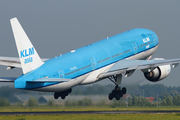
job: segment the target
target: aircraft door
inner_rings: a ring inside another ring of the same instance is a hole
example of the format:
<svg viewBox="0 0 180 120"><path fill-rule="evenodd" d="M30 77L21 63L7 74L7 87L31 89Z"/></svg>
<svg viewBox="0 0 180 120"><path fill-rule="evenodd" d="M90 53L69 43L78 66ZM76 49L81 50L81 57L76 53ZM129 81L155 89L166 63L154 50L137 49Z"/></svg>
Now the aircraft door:
<svg viewBox="0 0 180 120"><path fill-rule="evenodd" d="M134 54L137 54L138 50L138 47L136 43L134 43L136 42L132 43L134 51Z"/></svg>
<svg viewBox="0 0 180 120"><path fill-rule="evenodd" d="M92 70L95 70L96 68L95 60L92 58L90 60L92 68Z"/></svg>
<svg viewBox="0 0 180 120"><path fill-rule="evenodd" d="M62 70L60 70L58 71L59 77L60 78L64 78L64 74Z"/></svg>

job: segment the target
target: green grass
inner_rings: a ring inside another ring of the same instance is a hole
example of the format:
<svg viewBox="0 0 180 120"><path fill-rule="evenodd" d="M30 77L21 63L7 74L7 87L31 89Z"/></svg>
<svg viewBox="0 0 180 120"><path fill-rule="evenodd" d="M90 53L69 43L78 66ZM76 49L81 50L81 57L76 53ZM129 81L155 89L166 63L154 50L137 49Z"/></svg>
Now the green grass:
<svg viewBox="0 0 180 120"><path fill-rule="evenodd" d="M125 120L179 120L180 118L180 114L105 114L95 115L97 114L90 115L92 114L88 115L83 114L81 115L43 115L45 116L39 115L32 115L22 116L24 115L16 116L0 116L0 120L62 120L60 119L65 120L118 120L116 119Z"/></svg>
<svg viewBox="0 0 180 120"><path fill-rule="evenodd" d="M67 120L115 120L119 119L124 120L179 120L180 118L180 114L176 113L172 114L86 114L70 115L72 114L64 115L28 115L4 116L0 116L0 120L58 120L62 119ZM114 107L116 108L108 107L89 106L83 107L84 106L76 107L70 107L54 106L52 107L48 106L44 106L28 107L28 109L24 106L22 107L14 106L11 106L7 107L0 107L0 112L29 112L34 111L32 112L39 111L138 111L159 110L180 110L180 107L174 107L176 106L170 107L162 107L162 106L158 108L154 107L127 107L129 108L123 107Z"/></svg>
<svg viewBox="0 0 180 120"><path fill-rule="evenodd" d="M10 106L6 107L0 107L0 112L28 112L45 111L143 111L160 110L180 110L180 106L164 107L161 106L161 107L156 108L155 106L151 107L127 107L129 108L125 107L114 107L114 108L106 106L102 107L101 105L101 107L97 106L80 106L70 107L54 106L44 106L28 107L28 108L24 106L23 107L15 106Z"/></svg>

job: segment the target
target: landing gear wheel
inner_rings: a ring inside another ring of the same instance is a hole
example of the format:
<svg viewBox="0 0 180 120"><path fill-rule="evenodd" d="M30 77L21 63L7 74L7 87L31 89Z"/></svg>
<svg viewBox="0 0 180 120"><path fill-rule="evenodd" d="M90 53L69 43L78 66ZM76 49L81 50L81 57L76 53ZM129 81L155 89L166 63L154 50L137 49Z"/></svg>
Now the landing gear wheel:
<svg viewBox="0 0 180 120"><path fill-rule="evenodd" d="M110 92L108 98L109 96L109 100L112 100L113 98L113 94L111 93Z"/></svg>
<svg viewBox="0 0 180 120"><path fill-rule="evenodd" d="M58 99L59 96L55 93L54 94L54 99Z"/></svg>
<svg viewBox="0 0 180 120"><path fill-rule="evenodd" d="M67 96L63 95L61 97L62 99L66 99L64 98Z"/></svg>
<svg viewBox="0 0 180 120"><path fill-rule="evenodd" d="M113 90L112 93L114 96L116 94L116 90Z"/></svg>
<svg viewBox="0 0 180 120"><path fill-rule="evenodd" d="M66 96L68 96L68 94L72 92L72 89L71 88L65 91L59 92L55 92L54 95L54 99L58 99L60 97L63 99L65 99Z"/></svg>
<svg viewBox="0 0 180 120"><path fill-rule="evenodd" d="M120 100L120 94L118 94L120 93L116 94L116 100Z"/></svg>
<svg viewBox="0 0 180 120"><path fill-rule="evenodd" d="M126 94L126 88L124 86L122 89L123 94Z"/></svg>
<svg viewBox="0 0 180 120"><path fill-rule="evenodd" d="M62 96L69 96L67 95L69 94L67 90Z"/></svg>
<svg viewBox="0 0 180 120"><path fill-rule="evenodd" d="M126 95L126 88L124 87L123 86L122 91L119 86L116 85L114 89L114 91L113 89L111 93L109 93L109 97L108 95L110 101L111 100L114 98L116 98L116 100L120 100L121 96L122 98L125 93Z"/></svg>
<svg viewBox="0 0 180 120"><path fill-rule="evenodd" d="M122 96L123 98L123 91L121 89L119 93L121 98Z"/></svg>

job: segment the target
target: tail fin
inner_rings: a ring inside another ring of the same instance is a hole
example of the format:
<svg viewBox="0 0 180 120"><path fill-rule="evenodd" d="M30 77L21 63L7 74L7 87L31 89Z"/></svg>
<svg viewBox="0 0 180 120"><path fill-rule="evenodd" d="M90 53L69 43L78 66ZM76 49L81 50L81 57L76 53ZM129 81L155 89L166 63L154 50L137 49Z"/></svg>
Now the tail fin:
<svg viewBox="0 0 180 120"><path fill-rule="evenodd" d="M11 22L12 29L14 36L18 52L22 68L23 72L23 74L25 74L39 67L43 64L43 62L40 58L38 54L32 44L22 27L17 19L18 18L13 18L9 21Z"/></svg>

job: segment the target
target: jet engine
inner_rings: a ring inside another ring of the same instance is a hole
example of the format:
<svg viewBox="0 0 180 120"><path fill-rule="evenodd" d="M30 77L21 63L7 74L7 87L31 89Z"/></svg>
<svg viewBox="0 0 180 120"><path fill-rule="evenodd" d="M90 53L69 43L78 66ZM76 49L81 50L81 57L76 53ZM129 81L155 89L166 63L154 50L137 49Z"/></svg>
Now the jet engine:
<svg viewBox="0 0 180 120"><path fill-rule="evenodd" d="M146 79L152 82L156 82L161 80L167 77L169 74L171 70L171 65L162 65L164 66L159 66L153 70L149 72L144 72L144 75Z"/></svg>

